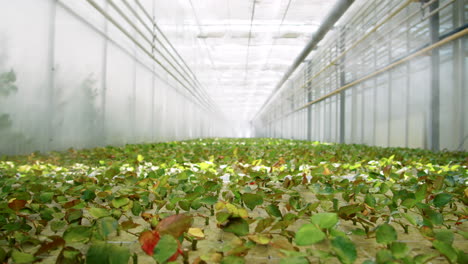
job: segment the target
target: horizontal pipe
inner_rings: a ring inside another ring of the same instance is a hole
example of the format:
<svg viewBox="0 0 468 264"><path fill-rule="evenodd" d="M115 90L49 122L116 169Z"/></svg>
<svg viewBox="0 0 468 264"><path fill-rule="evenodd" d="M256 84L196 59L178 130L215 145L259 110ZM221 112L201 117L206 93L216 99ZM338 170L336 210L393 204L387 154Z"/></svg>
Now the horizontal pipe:
<svg viewBox="0 0 468 264"><path fill-rule="evenodd" d="M197 98L203 106L204 104L206 108L213 112L217 112L215 110L210 107L212 106L206 105L205 105L201 99L200 99L196 93L195 93L190 89L170 71L158 60L155 58L153 54L145 49L138 41L131 36L129 32L128 32L121 26L98 5L96 3L94 0L87 0L88 4L89 3L100 13L115 26L125 35L137 46L145 53L162 68L173 78L178 82L191 94L196 98Z"/></svg>
<svg viewBox="0 0 468 264"><path fill-rule="evenodd" d="M111 0L107 0L107 1L112 7L130 26L151 46L153 50L157 51L166 62L187 82L188 86L192 87L194 92L194 93L198 90L196 89L197 85L193 82L192 78L191 80L187 79L186 74L189 78L190 77L184 70L184 73L180 72L178 68L157 48L154 45L152 41L148 39L144 33L132 22L128 16L126 16L122 9L121 9ZM211 104L210 103L206 98L201 95L200 96L200 100L205 100L207 104Z"/></svg>
<svg viewBox="0 0 468 264"><path fill-rule="evenodd" d="M199 85L202 86L200 82L189 66L187 64L180 54L179 54L177 50L172 44L161 29L159 27L148 12L143 6L139 0L134 0L135 2L142 11L147 18L151 21L154 27L159 33L168 45L174 52L175 54L181 61L185 66L187 70L191 73L192 78L194 78ZM206 92L203 88L202 92L203 91L204 91L206 95ZM212 101L210 96L209 99ZM214 101L213 104L215 104Z"/></svg>
<svg viewBox="0 0 468 264"><path fill-rule="evenodd" d="M461 28L451 33L453 34L447 34L441 38L441 40L433 44L416 51L403 58L400 59L384 67L361 78L345 85L333 91L302 106L276 119L280 119L290 115L294 113L304 109L312 105L324 100L358 84L378 75L395 67L399 65L426 53L431 51L459 38L463 37L468 34L468 26L466 25Z"/></svg>
<svg viewBox="0 0 468 264"><path fill-rule="evenodd" d="M273 97L281 88L297 68L324 37L333 27L336 23L348 9L352 4L355 0L340 0L334 7L325 20L321 25L317 31L312 37L312 38L303 50L294 61L293 63L284 75L270 95L257 113L256 116L260 114L261 112Z"/></svg>

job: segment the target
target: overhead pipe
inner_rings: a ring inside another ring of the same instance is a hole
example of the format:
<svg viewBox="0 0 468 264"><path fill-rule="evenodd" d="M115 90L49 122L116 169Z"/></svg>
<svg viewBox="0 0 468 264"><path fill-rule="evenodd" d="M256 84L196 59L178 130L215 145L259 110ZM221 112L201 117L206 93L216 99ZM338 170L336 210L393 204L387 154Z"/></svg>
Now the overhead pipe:
<svg viewBox="0 0 468 264"><path fill-rule="evenodd" d="M353 4L354 0L339 0L336 4L332 9L325 20L302 51L294 61L293 63L284 75L270 95L257 113L254 119L260 114L270 101L276 94L290 77L306 58L312 50L316 48L318 44L324 37L333 27L338 20L339 20L352 4Z"/></svg>

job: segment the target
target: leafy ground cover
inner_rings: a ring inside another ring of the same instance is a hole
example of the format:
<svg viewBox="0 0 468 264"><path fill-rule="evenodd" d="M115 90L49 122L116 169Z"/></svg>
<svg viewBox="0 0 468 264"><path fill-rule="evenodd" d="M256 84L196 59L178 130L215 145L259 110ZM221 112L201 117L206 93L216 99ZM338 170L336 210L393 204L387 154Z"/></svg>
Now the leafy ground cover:
<svg viewBox="0 0 468 264"><path fill-rule="evenodd" d="M11 263L169 263L298 263L468 263L467 249L468 157L466 152L432 152L424 150L388 148L273 139L208 139L200 140L90 149L6 157L0 158L0 262Z"/></svg>

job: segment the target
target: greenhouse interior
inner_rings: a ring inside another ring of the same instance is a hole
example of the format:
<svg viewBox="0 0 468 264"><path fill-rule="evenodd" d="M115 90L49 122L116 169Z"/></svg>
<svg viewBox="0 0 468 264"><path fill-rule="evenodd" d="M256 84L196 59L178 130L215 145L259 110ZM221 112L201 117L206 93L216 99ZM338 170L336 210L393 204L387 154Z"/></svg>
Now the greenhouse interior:
<svg viewBox="0 0 468 264"><path fill-rule="evenodd" d="M379 264L468 263L468 1L461 0L0 0L0 263L115 264L162 263L205 264L264 264L352 263Z"/></svg>

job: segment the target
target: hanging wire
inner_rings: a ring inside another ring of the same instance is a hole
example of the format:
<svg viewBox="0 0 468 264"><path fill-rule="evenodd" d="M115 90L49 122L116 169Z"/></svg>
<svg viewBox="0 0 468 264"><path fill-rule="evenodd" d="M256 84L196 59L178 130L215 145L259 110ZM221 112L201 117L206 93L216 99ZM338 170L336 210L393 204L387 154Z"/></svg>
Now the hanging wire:
<svg viewBox="0 0 468 264"><path fill-rule="evenodd" d="M256 4L256 0L252 0L252 7L250 23L250 27L248 37L248 42L246 56L245 72L244 77L244 84L246 83L248 75L249 56L250 49L252 36L253 20L254 22Z"/></svg>

